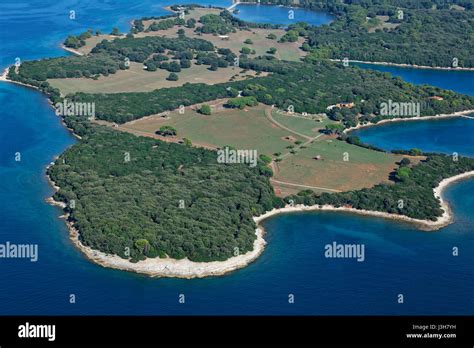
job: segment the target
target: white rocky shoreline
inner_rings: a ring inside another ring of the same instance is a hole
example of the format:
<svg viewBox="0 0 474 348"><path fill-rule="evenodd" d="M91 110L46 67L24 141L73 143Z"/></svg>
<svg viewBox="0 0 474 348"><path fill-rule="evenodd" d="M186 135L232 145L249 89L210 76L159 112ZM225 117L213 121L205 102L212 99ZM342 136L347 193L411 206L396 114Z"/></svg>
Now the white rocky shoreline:
<svg viewBox="0 0 474 348"><path fill-rule="evenodd" d="M296 205L272 210L253 218L257 226L253 250L241 255L232 257L224 261L202 262L194 262L187 259L178 260L170 258L150 258L134 263L115 255L108 254L91 248L81 243L77 229L67 220L68 215L60 216L66 220L71 240L84 254L87 258L101 266L143 274L155 277L200 278L212 276L220 276L244 267L256 260L264 250L266 243L263 237L265 231L261 225L261 222L273 216L283 213L314 211L339 211L398 220L416 224L422 230L437 230L449 224L454 220L448 205L442 198L442 191L451 183L466 178L474 176L474 170L442 180L438 186L433 190L436 197L440 198L443 215L435 221L413 219L405 216L374 211L361 210L345 207L335 207L327 205L321 206L317 205L313 206ZM468 110L446 115L442 115L384 120L375 124L360 125L344 130L348 132L360 128L378 125L387 122L440 118L447 117L456 117L474 112L474 110ZM9 66L0 77L0 81L10 82L36 89L37 87L8 79ZM55 201L51 196L45 200L50 204L65 208L65 203ZM57 191L59 187L47 176L52 187ZM70 53L79 54L81 53L71 49L67 49ZM457 70L462 69L440 68L442 69ZM386 63L385 65L398 65ZM374 62L372 64L384 64Z"/></svg>
<svg viewBox="0 0 474 348"><path fill-rule="evenodd" d="M104 267L128 271L147 275L153 277L172 277L189 279L223 275L244 267L257 259L264 250L266 243L263 237L265 231L261 225L261 222L273 216L284 213L318 211L336 211L396 220L415 224L419 229L429 231L437 230L448 225L453 222L453 216L448 204L442 197L443 190L451 183L474 176L474 171L470 171L442 180L437 187L433 189L434 196L439 198L444 212L441 217L434 221L416 219L401 215L375 211L362 210L346 207L336 207L328 205L316 205L312 206L298 205L275 209L253 218L257 226L253 250L241 255L232 257L224 261L202 262L195 262L185 259L178 260L170 258L149 258L133 263L116 255L107 254L84 245L79 238L79 232L68 219L67 215L62 216L66 221L72 242L90 260ZM51 204L65 208L64 203L55 201L51 196L46 201ZM60 189L47 177L55 190Z"/></svg>

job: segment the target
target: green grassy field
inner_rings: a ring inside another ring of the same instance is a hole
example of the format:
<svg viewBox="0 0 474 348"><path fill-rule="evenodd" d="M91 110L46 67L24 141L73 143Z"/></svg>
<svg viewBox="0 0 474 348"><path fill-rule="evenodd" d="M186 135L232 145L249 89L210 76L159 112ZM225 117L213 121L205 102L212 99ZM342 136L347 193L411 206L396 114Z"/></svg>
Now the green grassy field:
<svg viewBox="0 0 474 348"><path fill-rule="evenodd" d="M389 174L398 167L396 163L403 157L401 156L378 152L352 145L336 139L323 136L315 141L306 148L298 150L296 154L285 157L283 161L278 164L278 173L274 176L276 180L343 191L372 186L381 182L388 182ZM320 160L313 159L318 155L322 156ZM348 160L344 160L345 155Z"/></svg>
<svg viewBox="0 0 474 348"><path fill-rule="evenodd" d="M217 71L210 71L207 66L194 64L189 68L177 73L179 77L179 81L170 81L166 80L170 73L165 70L159 69L153 72L149 72L143 69L143 64L131 63L129 70L120 70L116 73L108 76L102 76L97 80L86 78L77 78L49 79L48 82L54 87L59 89L63 95L77 92L96 93L142 92L147 92L162 88L181 86L186 83L201 83L212 84L228 82L231 77L237 74L236 80L246 78L246 76L254 76L255 72L249 71L245 73L241 73L242 69L233 67L221 68ZM263 72L261 76L267 75Z"/></svg>
<svg viewBox="0 0 474 348"><path fill-rule="evenodd" d="M271 155L276 152L285 152L287 146L293 143L283 138L293 134L274 125L266 118L263 104L246 110L231 109L220 109L209 116L202 115L193 110L187 109L183 115L173 111L167 119L158 116L141 119L124 124L121 128L144 132L153 133L164 125L170 125L176 128L179 138L188 138L194 143L212 147L221 147L225 145L230 145L239 149L256 149L259 154ZM294 137L295 140L304 140L299 137Z"/></svg>
<svg viewBox="0 0 474 348"><path fill-rule="evenodd" d="M273 110L272 115L273 119L284 126L294 130L299 133L306 135L310 137L314 137L320 134L318 130L324 129L326 125L332 123L337 123L325 117L319 117L323 121L319 122L313 120L307 119L300 117L288 115L277 111L278 110Z"/></svg>
<svg viewBox="0 0 474 348"><path fill-rule="evenodd" d="M213 114L209 116L202 115L195 111L197 107L185 109L185 113L172 112L165 118L158 115L144 118L121 125L118 129L140 135L153 136L161 126L170 125L177 129L177 137L165 139L173 142L183 138L189 138L195 145L213 148L230 145L239 149L256 149L258 153L270 156L277 152L283 153L282 161L273 163L274 179L282 183L273 183L280 195L292 193L309 188L317 192L321 192L333 190L344 191L369 187L382 182L389 182L390 173L396 169L403 156L374 151L349 144L326 135L319 134L319 138L309 143L303 148L299 148L294 143L299 140L304 144L307 140L279 127L266 117L265 112L270 107L262 105L244 110L223 108L224 100L212 102ZM308 120L296 119L294 129L290 123L284 125L293 130L303 132L308 122L317 122ZM296 154L290 154L288 148L291 145L295 146ZM416 163L417 159L411 158L412 162ZM306 121L303 123L296 123L296 121ZM279 114L280 117L289 117ZM321 156L317 161L316 156Z"/></svg>

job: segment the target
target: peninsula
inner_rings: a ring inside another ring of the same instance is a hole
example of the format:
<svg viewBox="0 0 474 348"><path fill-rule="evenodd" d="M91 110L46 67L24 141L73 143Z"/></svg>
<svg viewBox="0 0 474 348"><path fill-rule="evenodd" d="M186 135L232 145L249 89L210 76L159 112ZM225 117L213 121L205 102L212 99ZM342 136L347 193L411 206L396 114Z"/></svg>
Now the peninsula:
<svg viewBox="0 0 474 348"><path fill-rule="evenodd" d="M91 260L104 266L156 276L190 278L221 275L247 265L261 254L265 246L263 220L278 213L323 210L356 213L414 223L421 229L432 230L448 225L454 218L441 192L449 183L474 175L474 159L440 154L429 154L417 149L391 153L375 148L350 135L351 129L396 120L459 116L474 111L474 98L432 86L416 86L384 73L361 69L333 61L345 47L328 47L316 38L342 35L339 26L348 21L354 25L354 20L367 12L370 24L360 21L352 59L363 59L357 45L366 39L375 59L386 59L372 43L372 36L387 34L387 38L403 39L405 34L385 25L381 34L376 27L383 24L374 20L382 10L380 4L367 8L336 3L323 8L337 17L329 26L314 27L299 23L288 27L244 22L224 9L192 5L172 6L170 16L135 19L129 34L123 35L115 30L106 35L91 31L67 38L64 44L75 55L26 62L6 70L2 79L36 88L47 94L58 115L79 140L48 167L47 174L56 191L51 202L62 206L73 243ZM418 104L420 113L384 114L381 106L389 101ZM258 153L257 164L229 159L219 161L218 150L240 154ZM409 18L424 20L424 9L406 8ZM465 69L473 66L460 45L458 56ZM412 63L441 65L445 61L427 62L420 58ZM396 64L406 62L391 56Z"/></svg>

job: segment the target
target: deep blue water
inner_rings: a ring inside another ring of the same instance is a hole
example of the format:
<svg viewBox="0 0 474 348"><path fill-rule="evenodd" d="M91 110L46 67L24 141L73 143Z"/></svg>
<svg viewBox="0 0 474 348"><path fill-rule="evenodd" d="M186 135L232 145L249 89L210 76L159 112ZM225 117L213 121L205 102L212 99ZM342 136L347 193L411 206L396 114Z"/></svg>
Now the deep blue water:
<svg viewBox="0 0 474 348"><path fill-rule="evenodd" d="M452 186L446 193L456 215L456 223L436 233L419 232L408 225L377 219L331 213L300 214L279 216L266 222L268 246L260 258L246 268L223 277L193 280L159 279L103 268L89 262L71 244L64 224L58 217L60 210L45 203L44 199L53 194L44 177L45 166L57 155L73 144L74 140L48 106L44 97L34 90L0 82L0 238L0 242L35 243L39 244L39 260L35 264L26 260L0 259L0 314L249 314L473 314L474 258L473 210L474 206L474 181L468 181ZM115 25L126 31L128 22L134 17L163 14L163 2L151 1L130 2L126 1L17 1L3 1L0 5L0 66L5 67L18 56L25 60L66 54L58 47L61 40L71 32L78 33L90 27L108 31ZM324 245L333 241L366 244L366 262L323 258ZM70 9L76 10L77 19L74 23L67 18ZM453 245L460 247L460 256L450 256ZM396 296L401 293L405 296L405 304L396 304ZM179 304L177 296L182 293L186 295L186 304ZM295 294L295 304L288 304L288 293ZM68 303L70 293L76 295L76 304ZM21 152L21 162L14 162L15 152Z"/></svg>
<svg viewBox="0 0 474 348"><path fill-rule="evenodd" d="M430 69L421 69L390 66L369 64L357 63L353 63L353 64L362 68L370 69L384 72L388 72L395 76L399 76L404 80L416 84L427 84L469 95L474 95L474 71L454 71Z"/></svg>
<svg viewBox="0 0 474 348"><path fill-rule="evenodd" d="M395 122L373 127L361 129L350 133L361 138L363 142L374 145L385 150L419 148L426 152L439 152L449 154L456 152L461 155L470 156L474 156L473 136L474 134L474 119L471 119L459 117L450 119L412 121L406 122Z"/></svg>
<svg viewBox="0 0 474 348"><path fill-rule="evenodd" d="M236 7L239 11L235 16L248 21L258 23L263 23L282 24L286 25L298 22L305 22L314 25L328 24L334 17L324 12L318 12L310 11L300 8L279 6L243 4Z"/></svg>

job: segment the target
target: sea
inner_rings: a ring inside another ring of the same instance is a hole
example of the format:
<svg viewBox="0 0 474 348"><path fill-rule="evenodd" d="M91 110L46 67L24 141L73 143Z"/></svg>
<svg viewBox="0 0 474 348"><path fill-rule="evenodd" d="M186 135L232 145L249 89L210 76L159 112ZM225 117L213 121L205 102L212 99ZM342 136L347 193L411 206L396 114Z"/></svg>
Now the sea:
<svg viewBox="0 0 474 348"><path fill-rule="evenodd" d="M224 276L193 280L156 278L105 268L90 262L71 243L59 208L46 204L45 199L54 194L45 177L45 168L53 159L77 141L60 122L43 95L32 89L8 83L0 83L0 244L10 243L38 245L38 260L0 258L0 315L341 315L474 314L474 230L474 179L458 183L447 188L446 197L454 212L456 222L436 232L422 232L407 224L377 218L330 212L299 213L277 216L265 222L267 246L261 257L247 267ZM16 58L26 60L69 55L59 47L67 35L80 33L90 28L108 32L114 27L127 31L133 18L165 14L164 6L186 1L143 0L135 2L124 0L3 0L0 4L0 69L13 64ZM423 149L474 155L472 132L474 120L455 119L443 121L399 124L383 139L388 147L416 146ZM247 5L238 7L242 19L288 25L300 19L320 26L332 20L331 16L302 9ZM390 71L413 83L428 83L473 95L473 73L440 72L433 70L400 69L370 66ZM325 258L326 247L334 243L364 245L364 262L352 258ZM193 3L226 7L231 5L230 1L193 1ZM377 132L363 134L363 139L378 145L375 134L383 129L377 127ZM419 135L412 141L406 132Z"/></svg>

